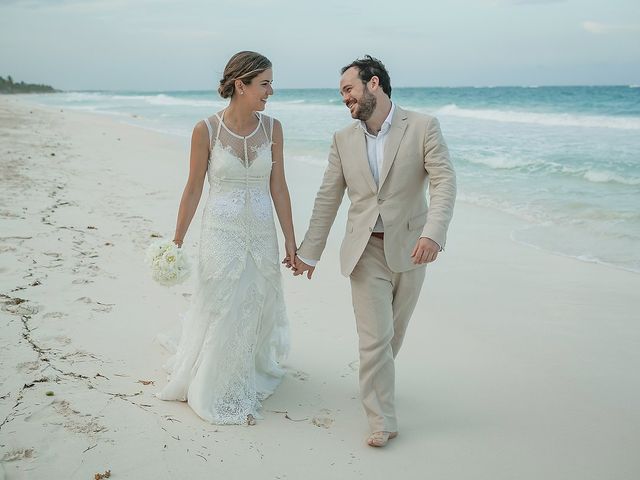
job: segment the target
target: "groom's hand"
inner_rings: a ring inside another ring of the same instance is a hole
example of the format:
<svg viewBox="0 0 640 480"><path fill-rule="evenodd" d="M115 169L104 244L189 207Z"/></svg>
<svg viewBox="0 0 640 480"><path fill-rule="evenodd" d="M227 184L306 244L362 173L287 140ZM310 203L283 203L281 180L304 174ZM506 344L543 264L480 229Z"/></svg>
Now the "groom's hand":
<svg viewBox="0 0 640 480"><path fill-rule="evenodd" d="M414 264L424 264L433 262L437 257L440 248L439 244L427 237L421 237L416 244L411 255Z"/></svg>
<svg viewBox="0 0 640 480"><path fill-rule="evenodd" d="M307 278L311 280L315 267L310 266L304 262L296 255L295 258L295 267L293 275L297 276L307 273Z"/></svg>

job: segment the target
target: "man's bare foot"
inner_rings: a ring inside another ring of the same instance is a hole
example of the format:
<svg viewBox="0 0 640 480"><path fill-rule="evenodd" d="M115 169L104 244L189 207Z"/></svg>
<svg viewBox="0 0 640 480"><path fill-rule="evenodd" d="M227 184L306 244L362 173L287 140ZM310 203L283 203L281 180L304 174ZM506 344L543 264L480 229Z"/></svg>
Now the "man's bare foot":
<svg viewBox="0 0 640 480"><path fill-rule="evenodd" d="M251 414L247 415L247 425L251 426L256 425L256 421L255 417Z"/></svg>
<svg viewBox="0 0 640 480"><path fill-rule="evenodd" d="M388 441L398 436L398 432L377 431L371 434L367 440L367 445L374 447L384 447L388 442Z"/></svg>

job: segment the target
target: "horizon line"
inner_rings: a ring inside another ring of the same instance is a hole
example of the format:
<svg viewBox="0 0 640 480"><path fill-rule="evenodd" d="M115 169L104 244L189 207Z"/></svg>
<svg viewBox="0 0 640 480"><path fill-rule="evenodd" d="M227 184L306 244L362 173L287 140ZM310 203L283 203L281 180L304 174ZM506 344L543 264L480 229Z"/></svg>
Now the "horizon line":
<svg viewBox="0 0 640 480"><path fill-rule="evenodd" d="M393 90L410 89L464 89L471 88L476 89L509 88L528 88L532 89L541 88L574 88L597 87L613 87L640 88L640 84L541 84L519 85L506 85L471 85L449 86L444 85L424 86L394 86ZM145 93L182 92L215 92L214 88L170 89L139 89L135 88L105 89L96 88L88 89L58 89L54 87L60 93L69 93L116 92L120 93L124 92ZM335 87L281 87L274 89L275 91L282 90L334 90Z"/></svg>

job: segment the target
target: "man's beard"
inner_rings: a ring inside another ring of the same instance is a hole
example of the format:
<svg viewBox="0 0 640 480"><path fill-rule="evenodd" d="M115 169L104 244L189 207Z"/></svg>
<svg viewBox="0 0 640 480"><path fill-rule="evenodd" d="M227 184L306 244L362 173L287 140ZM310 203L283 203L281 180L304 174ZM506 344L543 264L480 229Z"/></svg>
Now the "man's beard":
<svg viewBox="0 0 640 480"><path fill-rule="evenodd" d="M365 122L370 119L377 105L377 100L375 96L369 92L366 86L365 87L363 97L357 101L357 107L354 118Z"/></svg>

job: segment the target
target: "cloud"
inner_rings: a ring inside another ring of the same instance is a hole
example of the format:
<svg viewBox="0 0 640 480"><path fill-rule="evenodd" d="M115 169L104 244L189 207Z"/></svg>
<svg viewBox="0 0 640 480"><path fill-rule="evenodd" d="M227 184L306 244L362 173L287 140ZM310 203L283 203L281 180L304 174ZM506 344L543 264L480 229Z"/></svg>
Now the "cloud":
<svg viewBox="0 0 640 480"><path fill-rule="evenodd" d="M640 32L640 25L618 25L606 24L598 22L592 21L584 21L582 24L583 29L588 32L594 34L605 34L619 32Z"/></svg>

